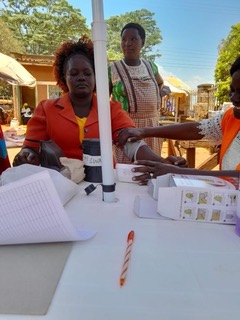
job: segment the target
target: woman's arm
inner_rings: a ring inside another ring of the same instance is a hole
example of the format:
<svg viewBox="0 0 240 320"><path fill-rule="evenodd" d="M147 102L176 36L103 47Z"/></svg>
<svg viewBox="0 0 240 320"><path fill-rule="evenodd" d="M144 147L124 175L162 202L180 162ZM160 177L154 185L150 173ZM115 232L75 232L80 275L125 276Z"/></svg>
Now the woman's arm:
<svg viewBox="0 0 240 320"><path fill-rule="evenodd" d="M159 73L158 71L155 75L155 78L158 84L159 88L160 92L162 87L162 86L164 83L164 81L162 77Z"/></svg>
<svg viewBox="0 0 240 320"><path fill-rule="evenodd" d="M131 142L148 137L159 137L168 139L181 140L198 140L203 138L203 136L200 132L199 127L199 122L190 122L188 123L184 123L165 126L152 127L138 128L127 128L120 131L118 137L118 143L123 146L127 141Z"/></svg>
<svg viewBox="0 0 240 320"><path fill-rule="evenodd" d="M239 177L240 175L240 171L236 170L223 170L219 171L215 170L211 171L205 170L201 170L190 168L185 168L177 166L174 166L170 164L164 164L159 162L153 161L143 160L139 160L134 163L141 166L133 168L132 171L136 172L140 172L143 174L142 175L134 177L134 180L139 182L141 184L145 184L150 175L152 178L156 178L157 176L164 175L168 173L182 174L195 175L222 176L226 176Z"/></svg>
<svg viewBox="0 0 240 320"><path fill-rule="evenodd" d="M145 142L141 141L136 141L138 142L131 143L127 143L125 144L123 149L126 156L133 162L137 160L148 160L175 165L177 166L181 166L186 167L187 165L186 159L185 159L181 157L176 157L172 156L165 158L162 157L153 152L153 150L148 147Z"/></svg>

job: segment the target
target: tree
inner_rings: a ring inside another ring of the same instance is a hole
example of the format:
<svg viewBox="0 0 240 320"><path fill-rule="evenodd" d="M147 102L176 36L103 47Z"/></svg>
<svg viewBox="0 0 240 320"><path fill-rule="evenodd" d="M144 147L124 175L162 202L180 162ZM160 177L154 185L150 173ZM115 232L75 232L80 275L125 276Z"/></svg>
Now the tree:
<svg viewBox="0 0 240 320"><path fill-rule="evenodd" d="M69 40L77 40L81 35L85 34L89 35L90 31L86 24L86 19L81 15L81 11L79 9L75 9L65 0L1 0L4 7L0 12L0 14L3 20L14 33L17 39L21 41L25 49L25 53L36 54L53 54L60 43Z"/></svg>
<svg viewBox="0 0 240 320"><path fill-rule="evenodd" d="M134 11L117 16L113 16L106 20L107 30L107 39L108 41L107 46L108 56L109 60L117 60L122 58L120 43L121 40L120 35L121 30L126 23L132 22L136 22L142 25L146 32L146 40L144 48L142 50L142 56L151 60L154 61L156 57L160 56L159 50L154 47L162 42L162 38L160 30L156 25L156 21L153 19L154 13L151 12L145 9L140 10Z"/></svg>
<svg viewBox="0 0 240 320"><path fill-rule="evenodd" d="M7 24L0 19L0 31L1 29L0 38L0 44L1 52L8 55L12 52L23 53L24 50L22 45L15 37L13 32L9 28Z"/></svg>
<svg viewBox="0 0 240 320"><path fill-rule="evenodd" d="M215 80L217 87L216 97L221 105L224 102L230 101L229 96L230 84L231 80L230 73L229 73L231 65L235 60L240 53L240 23L232 26L227 38L222 40L218 48L219 55L215 69Z"/></svg>
<svg viewBox="0 0 240 320"><path fill-rule="evenodd" d="M23 52L23 48L21 43L15 38L13 33L9 28L6 23L4 23L0 18L0 31L1 29L0 38L0 43L1 53L3 53L9 55L12 51L16 52L21 53ZM0 96L10 98L12 95L12 86L7 83L7 82L0 79Z"/></svg>

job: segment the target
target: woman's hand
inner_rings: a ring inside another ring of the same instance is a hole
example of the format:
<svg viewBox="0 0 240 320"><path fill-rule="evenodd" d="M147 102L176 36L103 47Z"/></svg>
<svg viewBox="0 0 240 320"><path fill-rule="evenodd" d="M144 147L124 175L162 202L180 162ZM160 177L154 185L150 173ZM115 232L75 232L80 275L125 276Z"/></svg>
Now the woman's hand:
<svg viewBox="0 0 240 320"><path fill-rule="evenodd" d="M120 131L117 138L117 144L118 146L122 146L127 142L135 142L144 138L144 129L140 128L125 128Z"/></svg>
<svg viewBox="0 0 240 320"><path fill-rule="evenodd" d="M187 167L187 163L185 159L181 157L177 157L171 156L163 160L166 162L153 161L147 160L139 160L134 163L139 166L133 168L132 171L135 172L142 173L142 174L134 177L133 180L138 182L141 186L147 184L148 180L169 173L177 173L181 174L182 173L186 173L186 171L182 172L181 168L185 168Z"/></svg>
<svg viewBox="0 0 240 320"><path fill-rule="evenodd" d="M39 165L40 163L40 157L38 152L32 149L28 148L22 148L20 152L16 155L13 161L13 166L17 166L19 165L26 164Z"/></svg>
<svg viewBox="0 0 240 320"><path fill-rule="evenodd" d="M163 163L170 164L172 165L181 167L186 168L188 167L188 163L186 159L182 157L178 156L170 156L164 159Z"/></svg>
<svg viewBox="0 0 240 320"><path fill-rule="evenodd" d="M144 185L148 182L148 180L153 178L157 178L157 176L163 175L169 173L179 173L181 172L177 172L181 170L178 166L175 166L170 164L147 160L139 160L134 163L138 166L132 169L133 172L143 173L140 175L135 176L134 175L133 180L139 182L139 184Z"/></svg>

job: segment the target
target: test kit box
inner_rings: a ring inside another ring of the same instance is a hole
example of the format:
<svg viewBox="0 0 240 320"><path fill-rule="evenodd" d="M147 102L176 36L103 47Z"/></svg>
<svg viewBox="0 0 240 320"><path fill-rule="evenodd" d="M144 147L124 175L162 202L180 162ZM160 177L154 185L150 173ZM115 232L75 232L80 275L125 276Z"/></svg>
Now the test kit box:
<svg viewBox="0 0 240 320"><path fill-rule="evenodd" d="M161 216L177 220L183 220L218 223L234 224L236 223L237 211L240 210L239 199L239 179L231 177L218 177L194 175L167 174L151 180L148 184L148 190L151 195L157 202L157 211Z"/></svg>

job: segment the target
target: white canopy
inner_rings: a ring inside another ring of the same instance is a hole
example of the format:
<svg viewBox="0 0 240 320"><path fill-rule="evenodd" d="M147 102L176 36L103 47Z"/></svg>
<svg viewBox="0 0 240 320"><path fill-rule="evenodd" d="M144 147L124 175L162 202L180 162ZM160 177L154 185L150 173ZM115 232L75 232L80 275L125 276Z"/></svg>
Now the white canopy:
<svg viewBox="0 0 240 320"><path fill-rule="evenodd" d="M35 87L36 85L36 80L20 63L13 58L7 55L0 53L0 78L4 80L13 85L26 86L31 87Z"/></svg>
<svg viewBox="0 0 240 320"><path fill-rule="evenodd" d="M166 80L164 78L164 85L168 87L169 87L169 88L171 91L171 93L182 93L186 95L188 95L188 92L187 91L175 86Z"/></svg>
<svg viewBox="0 0 240 320"><path fill-rule="evenodd" d="M192 91L192 88L186 83L180 79L174 76L168 76L166 80L172 85L177 88L181 89L188 93Z"/></svg>

